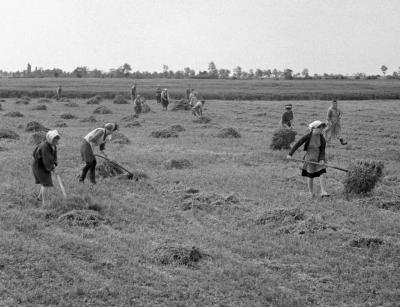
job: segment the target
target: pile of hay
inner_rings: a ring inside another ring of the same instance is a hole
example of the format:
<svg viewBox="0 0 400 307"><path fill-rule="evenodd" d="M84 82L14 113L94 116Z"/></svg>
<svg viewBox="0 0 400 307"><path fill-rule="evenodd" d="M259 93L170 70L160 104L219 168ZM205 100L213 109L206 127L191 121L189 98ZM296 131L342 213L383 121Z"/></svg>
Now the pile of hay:
<svg viewBox="0 0 400 307"><path fill-rule="evenodd" d="M230 205L237 204L240 202L239 198L236 194L232 193L225 196L219 194L213 193L209 193L205 192L199 193L198 189L191 188L186 190L184 195L182 197L183 200L185 200L181 205L181 210L190 210L194 208L202 209L207 208L215 208L215 206Z"/></svg>
<svg viewBox="0 0 400 307"><path fill-rule="evenodd" d="M24 115L18 111L13 111L15 112L9 112L5 114L4 115L4 116L13 117L24 117Z"/></svg>
<svg viewBox="0 0 400 307"><path fill-rule="evenodd" d="M40 131L31 135L31 136L29 140L29 144L33 145L37 145L39 144L46 139L46 132L42 131Z"/></svg>
<svg viewBox="0 0 400 307"><path fill-rule="evenodd" d="M104 106L100 106L96 108L93 112L93 114L112 114L112 111L106 107Z"/></svg>
<svg viewBox="0 0 400 307"><path fill-rule="evenodd" d="M86 100L86 104L99 104L101 102L102 98L99 96L98 95L91 97L87 102Z"/></svg>
<svg viewBox="0 0 400 307"><path fill-rule="evenodd" d="M125 127L130 128L135 127L139 127L141 126L140 122L136 121L132 121L134 122L131 122L126 125L125 126Z"/></svg>
<svg viewBox="0 0 400 307"><path fill-rule="evenodd" d="M45 131L45 132L49 131L49 129L45 127L41 124L39 122L33 121L32 122L28 122L25 129L26 132L32 132Z"/></svg>
<svg viewBox="0 0 400 307"><path fill-rule="evenodd" d="M60 116L60 118L65 119L73 119L77 117L70 113L62 113Z"/></svg>
<svg viewBox="0 0 400 307"><path fill-rule="evenodd" d="M63 97L61 98L57 101L62 102L68 102L71 100L66 97Z"/></svg>
<svg viewBox="0 0 400 307"><path fill-rule="evenodd" d="M129 100L128 102L122 95L116 95L113 101L114 104L129 104Z"/></svg>
<svg viewBox="0 0 400 307"><path fill-rule="evenodd" d="M68 102L64 104L64 106L69 107L78 107L79 105L75 102Z"/></svg>
<svg viewBox="0 0 400 307"><path fill-rule="evenodd" d="M320 216L316 215L313 215L308 218L298 223L299 224L295 227L294 227L293 231L285 231L288 232L296 232L299 234L313 234L318 232L330 230L335 231L337 231L338 227L334 225L327 224Z"/></svg>
<svg viewBox="0 0 400 307"><path fill-rule="evenodd" d="M370 160L360 160L355 161L350 164L344 183L345 192L348 193L363 194L371 191L375 186L381 179L383 174L384 164L382 161Z"/></svg>
<svg viewBox="0 0 400 307"><path fill-rule="evenodd" d="M6 100L4 99L0 99L0 102L6 102Z"/></svg>
<svg viewBox="0 0 400 307"><path fill-rule="evenodd" d="M34 107L33 106L32 110L47 110L47 106L45 105L38 105Z"/></svg>
<svg viewBox="0 0 400 307"><path fill-rule="evenodd" d="M8 129L0 128L0 139L10 139L17 140L19 139L19 135L13 131Z"/></svg>
<svg viewBox="0 0 400 307"><path fill-rule="evenodd" d="M208 123L212 120L208 117L206 116L203 116L196 118L192 121L195 123L198 123L203 124Z"/></svg>
<svg viewBox="0 0 400 307"><path fill-rule="evenodd" d="M294 142L295 140L296 132L290 129L279 129L274 132L271 145L270 146L271 149L276 150L286 149L290 149L290 144Z"/></svg>
<svg viewBox="0 0 400 307"><path fill-rule="evenodd" d="M151 136L157 138L163 138L178 137L178 136L177 132L173 131L172 131L169 129L162 129L164 130L160 130L151 132Z"/></svg>
<svg viewBox="0 0 400 307"><path fill-rule="evenodd" d="M133 170L135 171L130 172L130 174L124 174L119 176L118 179L125 180L133 180L138 181L142 179L146 179L150 177L143 171L139 171Z"/></svg>
<svg viewBox="0 0 400 307"><path fill-rule="evenodd" d="M67 123L66 123L62 121L58 121L56 122L55 123L55 127L61 127L59 128L63 127L67 127L68 126Z"/></svg>
<svg viewBox="0 0 400 307"><path fill-rule="evenodd" d="M22 96L21 98L16 101L16 104L29 104L30 100L30 97L26 96Z"/></svg>
<svg viewBox="0 0 400 307"><path fill-rule="evenodd" d="M181 132L185 131L185 128L182 126L178 124L177 125L173 125L168 129L175 132Z"/></svg>
<svg viewBox="0 0 400 307"><path fill-rule="evenodd" d="M241 137L240 133L233 128L222 128L216 135L216 137L223 138L239 138Z"/></svg>
<svg viewBox="0 0 400 307"><path fill-rule="evenodd" d="M136 114L131 114L133 115L126 116L122 118L121 117L121 121L132 121L136 120L139 116Z"/></svg>
<svg viewBox="0 0 400 307"><path fill-rule="evenodd" d="M196 247L189 248L180 246L160 246L154 250L154 260L158 263L164 265L169 265L173 264L190 266L197 262L201 259L208 255L202 252Z"/></svg>
<svg viewBox="0 0 400 307"><path fill-rule="evenodd" d="M119 144L129 144L130 142L129 138L127 137L123 134L117 131L113 133L112 136L111 142Z"/></svg>
<svg viewBox="0 0 400 307"><path fill-rule="evenodd" d="M193 166L191 162L189 160L185 159L173 159L166 161L164 165L166 169L184 169L189 168Z"/></svg>
<svg viewBox="0 0 400 307"><path fill-rule="evenodd" d="M373 237L360 237L350 240L349 244L351 247L364 248L369 248L378 247L378 246L383 244L384 242L381 238Z"/></svg>
<svg viewBox="0 0 400 307"><path fill-rule="evenodd" d="M378 208L386 210L399 211L400 211L400 200L388 200L384 201L379 201L376 205Z"/></svg>
<svg viewBox="0 0 400 307"><path fill-rule="evenodd" d="M92 115L86 118L84 118L80 121L83 122L97 122L97 119L93 116Z"/></svg>
<svg viewBox="0 0 400 307"><path fill-rule="evenodd" d="M299 208L279 208L277 209L271 210L266 212L260 217L256 220L256 224L260 225L264 225L268 223L269 222L275 223L280 222L294 222L298 221L303 220L305 219L305 215L303 211Z"/></svg>
<svg viewBox="0 0 400 307"><path fill-rule="evenodd" d="M180 100L175 102L172 108L171 107L171 111L187 110L191 110L191 106L189 105L188 100L184 99L182 99Z"/></svg>
<svg viewBox="0 0 400 307"><path fill-rule="evenodd" d="M41 98L37 100L37 103L51 103L54 102L50 99L45 98Z"/></svg>
<svg viewBox="0 0 400 307"><path fill-rule="evenodd" d="M146 102L144 99L142 102L142 108L141 112L143 113L147 113L151 112L151 108L150 107Z"/></svg>
<svg viewBox="0 0 400 307"><path fill-rule="evenodd" d="M99 212L91 210L72 210L68 212L59 216L58 220L59 222L68 224L70 226L94 227L98 226L101 224L106 224L110 222L99 213Z"/></svg>
<svg viewBox="0 0 400 307"><path fill-rule="evenodd" d="M82 196L75 195L71 195L66 198L60 197L53 198L52 200L45 208L47 211L46 218L56 218L72 210L88 210L100 212L104 211L104 207L102 204L95 201L88 195Z"/></svg>
<svg viewBox="0 0 400 307"><path fill-rule="evenodd" d="M96 171L101 177L105 178L117 176L123 174L123 171L117 166L113 163L109 161L106 160L102 163L97 165L96 167Z"/></svg>

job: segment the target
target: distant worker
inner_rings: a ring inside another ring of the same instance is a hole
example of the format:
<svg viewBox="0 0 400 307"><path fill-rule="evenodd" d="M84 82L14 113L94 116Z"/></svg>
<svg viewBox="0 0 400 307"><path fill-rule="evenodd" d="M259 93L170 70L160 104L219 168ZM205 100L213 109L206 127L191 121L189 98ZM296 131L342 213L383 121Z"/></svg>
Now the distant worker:
<svg viewBox="0 0 400 307"><path fill-rule="evenodd" d="M157 103L161 103L161 93L162 91L159 84L158 83L156 90L156 99Z"/></svg>
<svg viewBox="0 0 400 307"><path fill-rule="evenodd" d="M325 130L325 132L326 138L328 142L333 138L335 139L339 139L339 140L342 145L346 145L348 143L343 140L343 139L341 135L341 125L340 120L341 122L342 113L340 109L338 107L337 100L334 99L331 104L331 105L328 110L327 115L327 120L328 126Z"/></svg>
<svg viewBox="0 0 400 307"><path fill-rule="evenodd" d="M56 92L56 99L59 100L61 99L62 92L62 88L61 85L59 85Z"/></svg>
<svg viewBox="0 0 400 307"><path fill-rule="evenodd" d="M197 117L202 117L203 115L203 109L205 102L205 100L200 100L202 101L198 101L194 107L192 109L192 114Z"/></svg>
<svg viewBox="0 0 400 307"><path fill-rule="evenodd" d="M191 89L191 92L189 96L189 105L192 107L194 107L197 103L200 96L200 94L196 91L193 89Z"/></svg>
<svg viewBox="0 0 400 307"><path fill-rule="evenodd" d="M134 101L134 110L136 114L140 114L142 111L142 97L139 95L137 95L136 99Z"/></svg>
<svg viewBox="0 0 400 307"><path fill-rule="evenodd" d="M112 133L118 129L118 125L115 123L106 123L103 128L97 128L88 133L83 139L82 144L80 150L82 159L86 164L82 170L82 173L79 179L79 181L83 183L89 170L89 178L92 184L96 184L95 175L95 170L97 162L93 152L94 147L99 146L100 151L104 156L108 156L104 153L105 147L105 142L111 140Z"/></svg>
<svg viewBox="0 0 400 307"><path fill-rule="evenodd" d="M133 86L132 84L131 93L131 99L134 101L135 100L137 95L136 91L137 87L136 82L135 80Z"/></svg>
<svg viewBox="0 0 400 307"><path fill-rule="evenodd" d="M189 98L191 91L191 87L189 83L188 86L186 90L186 99L189 100Z"/></svg>
<svg viewBox="0 0 400 307"><path fill-rule="evenodd" d="M292 109L292 104L286 104L285 107L285 111L282 116L280 123L281 127L287 129L293 129L293 118L294 120Z"/></svg>
<svg viewBox="0 0 400 307"><path fill-rule="evenodd" d="M168 106L169 102L169 98L168 89L166 88L162 90L161 95L161 102L163 109L163 110L167 111Z"/></svg>

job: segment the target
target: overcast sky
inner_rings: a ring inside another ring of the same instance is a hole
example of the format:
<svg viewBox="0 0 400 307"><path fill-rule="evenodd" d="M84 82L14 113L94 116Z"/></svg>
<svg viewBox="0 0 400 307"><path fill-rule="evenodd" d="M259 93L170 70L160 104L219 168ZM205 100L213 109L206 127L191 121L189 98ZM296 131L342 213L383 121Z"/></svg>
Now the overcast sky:
<svg viewBox="0 0 400 307"><path fill-rule="evenodd" d="M134 70L161 71L164 64L173 70L181 70L188 66L196 70L207 70L209 61L213 61L218 68L232 69L239 65L245 70L259 68L283 69L290 68L297 72L307 67L311 73L340 73L349 74L360 72L379 74L382 63L386 65L389 73L400 68L400 0L216 0L0 0L0 69L12 71L25 69L28 62L34 67L55 68L71 71L78 66L86 66L106 71L129 63Z"/></svg>

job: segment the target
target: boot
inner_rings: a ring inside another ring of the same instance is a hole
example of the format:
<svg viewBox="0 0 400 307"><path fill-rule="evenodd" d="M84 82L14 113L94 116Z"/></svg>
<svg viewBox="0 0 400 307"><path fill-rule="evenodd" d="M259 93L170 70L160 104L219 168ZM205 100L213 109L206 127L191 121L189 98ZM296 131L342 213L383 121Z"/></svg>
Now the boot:
<svg viewBox="0 0 400 307"><path fill-rule="evenodd" d="M347 145L347 141L346 143L343 139L344 138L340 138L339 140L342 146L343 145Z"/></svg>

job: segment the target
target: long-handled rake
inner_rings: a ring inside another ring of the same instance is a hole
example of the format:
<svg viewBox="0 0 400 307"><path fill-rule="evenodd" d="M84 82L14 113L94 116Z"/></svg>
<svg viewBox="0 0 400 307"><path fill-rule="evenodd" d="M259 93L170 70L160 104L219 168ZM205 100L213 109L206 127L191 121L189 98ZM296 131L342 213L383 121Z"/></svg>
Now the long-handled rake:
<svg viewBox="0 0 400 307"><path fill-rule="evenodd" d="M292 158L288 161L305 162L316 165L323 166L336 169L341 171L348 172L348 170L334 165L327 164L323 164L316 162L308 161Z"/></svg>
<svg viewBox="0 0 400 307"><path fill-rule="evenodd" d="M107 161L113 164L117 167L127 172L128 174L128 179L133 179L134 175L133 173L122 166L116 162L104 156L98 154L94 154L94 156L102 158Z"/></svg>

